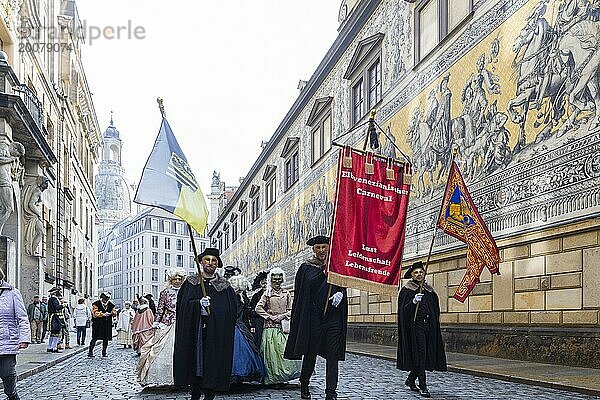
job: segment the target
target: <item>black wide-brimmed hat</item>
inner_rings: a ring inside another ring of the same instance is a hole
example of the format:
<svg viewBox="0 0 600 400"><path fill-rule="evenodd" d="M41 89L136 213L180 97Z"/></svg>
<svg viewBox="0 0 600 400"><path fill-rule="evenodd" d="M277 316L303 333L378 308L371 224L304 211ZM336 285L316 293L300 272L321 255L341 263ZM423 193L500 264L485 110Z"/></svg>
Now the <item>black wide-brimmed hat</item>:
<svg viewBox="0 0 600 400"><path fill-rule="evenodd" d="M219 249L207 247L202 253L198 254L197 259L200 263L204 256L208 255L216 257L218 260L218 266L219 268L223 267L223 264L220 255Z"/></svg>
<svg viewBox="0 0 600 400"><path fill-rule="evenodd" d="M267 279L268 273L265 271L260 271L254 279L252 286L252 290L255 290L260 288L260 282Z"/></svg>
<svg viewBox="0 0 600 400"><path fill-rule="evenodd" d="M61 293L61 288L57 287L55 287L51 288L48 292L50 293L48 294L54 294L54 293L58 294Z"/></svg>
<svg viewBox="0 0 600 400"><path fill-rule="evenodd" d="M238 267L236 267L229 265L224 268L225 272L225 277L233 276L236 275L236 270L237 272L237 273L241 274L241 269Z"/></svg>
<svg viewBox="0 0 600 400"><path fill-rule="evenodd" d="M404 279L409 279L413 276L411 276L412 271L419 268L424 269L424 266L422 262L420 261L416 261L418 262L413 263L406 271L404 274Z"/></svg>
<svg viewBox="0 0 600 400"><path fill-rule="evenodd" d="M106 292L102 292L99 297L102 299L105 298L103 299L109 300L111 296L110 295L110 294Z"/></svg>
<svg viewBox="0 0 600 400"><path fill-rule="evenodd" d="M309 246L312 246L320 244L329 244L331 239L327 236L319 235L316 236L311 238L305 243Z"/></svg>

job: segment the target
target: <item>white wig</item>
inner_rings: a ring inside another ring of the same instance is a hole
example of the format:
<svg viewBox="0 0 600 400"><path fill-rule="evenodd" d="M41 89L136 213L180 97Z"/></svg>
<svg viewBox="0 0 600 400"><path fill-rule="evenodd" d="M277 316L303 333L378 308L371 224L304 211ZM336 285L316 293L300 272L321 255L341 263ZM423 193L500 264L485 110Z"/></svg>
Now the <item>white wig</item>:
<svg viewBox="0 0 600 400"><path fill-rule="evenodd" d="M171 288L171 280L177 277L181 277L183 281L184 278L185 280L186 275L186 271L184 268L178 267L173 267L166 270L167 278L167 287Z"/></svg>
<svg viewBox="0 0 600 400"><path fill-rule="evenodd" d="M235 291L237 293L242 292L245 290L249 290L250 288L250 283L246 277L242 275L234 275L229 278L229 282L231 286Z"/></svg>
<svg viewBox="0 0 600 400"><path fill-rule="evenodd" d="M282 275L283 277L282 287L285 285L286 277L285 271L279 267L275 267L270 270L267 277L267 285L266 294L267 296L271 296L272 290L271 283L271 279L272 275Z"/></svg>

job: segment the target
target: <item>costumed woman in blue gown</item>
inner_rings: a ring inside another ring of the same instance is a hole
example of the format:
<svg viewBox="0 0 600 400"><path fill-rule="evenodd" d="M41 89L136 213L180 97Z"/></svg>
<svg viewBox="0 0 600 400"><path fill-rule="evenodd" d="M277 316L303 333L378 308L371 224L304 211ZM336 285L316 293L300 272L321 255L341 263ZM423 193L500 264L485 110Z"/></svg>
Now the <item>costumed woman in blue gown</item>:
<svg viewBox="0 0 600 400"><path fill-rule="evenodd" d="M235 328L234 339L234 345L232 375L232 383L253 382L262 382L267 373L260 353L260 349L257 347L253 336L243 320L243 312L244 304L243 299L247 297L243 295L244 291L248 289L249 285L248 279L241 275L236 275L229 278L230 284L236 292L238 301L238 317Z"/></svg>

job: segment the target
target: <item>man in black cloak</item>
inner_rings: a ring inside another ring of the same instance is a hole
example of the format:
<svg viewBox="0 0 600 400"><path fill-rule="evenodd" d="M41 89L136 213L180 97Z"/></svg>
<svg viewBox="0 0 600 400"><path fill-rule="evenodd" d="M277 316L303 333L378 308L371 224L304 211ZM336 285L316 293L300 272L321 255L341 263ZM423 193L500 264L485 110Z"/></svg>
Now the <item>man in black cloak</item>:
<svg viewBox="0 0 600 400"><path fill-rule="evenodd" d="M107 352L108 342L112 340L112 323L113 317L117 315L115 305L110 300L110 295L104 292L100 294L100 299L92 303L92 339L91 339L88 351L88 357L93 358L94 356L94 350L97 340L102 340L102 356L107 358Z"/></svg>
<svg viewBox="0 0 600 400"><path fill-rule="evenodd" d="M215 391L228 391L230 386L234 340L234 330L238 312L236 296L228 281L215 273L216 269L222 266L218 248L206 248L198 257L201 263L200 275L192 275L187 277L178 292L176 314L177 319L173 360L174 383L178 386L191 385L191 400L199 400L203 391L205 400L215 399ZM204 280L206 296L202 292L200 278Z"/></svg>
<svg viewBox="0 0 600 400"><path fill-rule="evenodd" d="M405 383L412 391L419 392L424 397L431 397L427 387L425 370L447 371L446 358L441 332L439 318L440 312L438 296L430 285L425 282L425 272L422 262L416 262L405 272L404 279L411 279L400 291L398 301L398 336L397 365L398 369L410 372ZM414 383L418 377L419 387Z"/></svg>
<svg viewBox="0 0 600 400"><path fill-rule="evenodd" d="M312 246L314 255L300 266L295 276L294 299L291 314L290 331L284 355L288 359L303 359L300 378L302 399L310 399L309 380L314 371L317 354L326 359L326 400L334 400L338 397L336 392L338 380L338 360L345 360L348 304L347 299L346 289L328 283L324 271L329 251L329 238L325 236L317 236L308 240L307 245Z"/></svg>

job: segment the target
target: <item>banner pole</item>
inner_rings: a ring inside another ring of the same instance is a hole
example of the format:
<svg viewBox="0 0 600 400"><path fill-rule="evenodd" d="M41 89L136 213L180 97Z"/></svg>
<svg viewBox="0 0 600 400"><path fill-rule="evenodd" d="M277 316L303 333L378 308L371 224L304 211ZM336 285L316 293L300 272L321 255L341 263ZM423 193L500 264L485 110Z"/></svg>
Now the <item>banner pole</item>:
<svg viewBox="0 0 600 400"><path fill-rule="evenodd" d="M198 255L197 250L194 239L192 229L189 223L187 225L190 238L194 255L194 259L196 263L198 271L198 274L201 286L201 289L203 297L206 297L206 290L202 273L202 269L200 263L198 259ZM210 315L210 309L208 306L206 309L208 314Z"/></svg>
<svg viewBox="0 0 600 400"><path fill-rule="evenodd" d="M424 278L420 285L419 289L419 293L423 293L423 288L425 281L425 277L427 273L428 265L430 261L432 251L434 244L437 231L437 227L434 227L434 229L433 236L431 241L427 258L425 265L424 272ZM421 302L417 302L413 319L413 322L416 321L416 318L420 303Z"/></svg>
<svg viewBox="0 0 600 400"><path fill-rule="evenodd" d="M434 227L434 231L427 258L424 271L426 276L429 263L437 231L437 221ZM444 203L444 195L443 193L439 211L438 214L438 221L441 214ZM458 150L458 149L455 145L453 148L453 153L452 162L456 159ZM416 305L414 317L412 322L416 321L417 311L418 311L420 302L419 301ZM425 280L425 276L420 285L419 293L422 293ZM452 163L450 169L449 167L447 182L449 181L450 176L452 169ZM446 186L449 184L447 183Z"/></svg>

